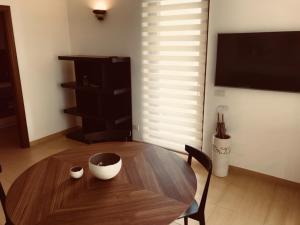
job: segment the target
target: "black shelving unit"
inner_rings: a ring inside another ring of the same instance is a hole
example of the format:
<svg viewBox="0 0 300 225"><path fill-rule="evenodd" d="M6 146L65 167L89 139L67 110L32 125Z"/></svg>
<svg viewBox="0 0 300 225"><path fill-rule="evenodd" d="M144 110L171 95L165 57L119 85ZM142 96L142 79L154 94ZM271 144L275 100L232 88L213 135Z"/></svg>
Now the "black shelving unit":
<svg viewBox="0 0 300 225"><path fill-rule="evenodd" d="M84 56L58 56L59 60L67 60L74 61L76 81L68 82L60 85L64 88L74 90L76 97L76 106L64 110L64 113L82 118L82 128L68 134L67 137L87 143L91 143L103 141L127 141L132 140L132 115L131 92L131 83L130 58L126 57L106 57Z"/></svg>

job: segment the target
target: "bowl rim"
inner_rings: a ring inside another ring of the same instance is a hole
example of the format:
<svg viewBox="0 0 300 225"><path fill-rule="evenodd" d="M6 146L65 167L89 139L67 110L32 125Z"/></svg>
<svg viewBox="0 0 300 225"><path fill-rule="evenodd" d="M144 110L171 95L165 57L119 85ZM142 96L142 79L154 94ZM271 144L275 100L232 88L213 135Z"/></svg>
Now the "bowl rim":
<svg viewBox="0 0 300 225"><path fill-rule="evenodd" d="M100 152L102 153L97 153L90 156L88 161L90 166L91 165L98 167L103 167L101 168L105 167L108 167L113 166L121 162L122 160L121 156L115 153L111 152ZM103 154L111 154L115 155L119 157L119 160L114 164L107 165L101 166L103 165L99 166L101 165L96 165L91 162L91 158L92 158L98 155L102 155Z"/></svg>
<svg viewBox="0 0 300 225"><path fill-rule="evenodd" d="M72 166L69 171L72 173L78 173L83 171L84 170L82 166ZM73 171L71 170L78 167L78 168L82 168L78 171Z"/></svg>

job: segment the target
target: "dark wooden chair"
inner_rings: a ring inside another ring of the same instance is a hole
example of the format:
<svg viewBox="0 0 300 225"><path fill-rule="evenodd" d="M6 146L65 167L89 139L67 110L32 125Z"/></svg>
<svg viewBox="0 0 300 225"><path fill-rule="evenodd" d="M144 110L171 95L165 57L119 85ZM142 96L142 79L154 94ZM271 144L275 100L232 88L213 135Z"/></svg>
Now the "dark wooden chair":
<svg viewBox="0 0 300 225"><path fill-rule="evenodd" d="M206 202L212 171L212 162L210 158L204 153L201 151L190 146L186 145L185 149L188 154L188 162L191 166L192 158L194 158L206 169L208 173L205 186L203 191L202 196L199 207L198 203L194 200L190 207L186 212L181 215L178 219L184 218L184 225L188 225L188 218L190 218L199 221L199 225L205 225L205 212L204 214Z"/></svg>
<svg viewBox="0 0 300 225"><path fill-rule="evenodd" d="M6 212L5 205L6 196L2 185L0 180L0 198L2 207L4 211L6 221L5 225L13 225L8 216ZM2 172L2 168L0 164L0 173Z"/></svg>

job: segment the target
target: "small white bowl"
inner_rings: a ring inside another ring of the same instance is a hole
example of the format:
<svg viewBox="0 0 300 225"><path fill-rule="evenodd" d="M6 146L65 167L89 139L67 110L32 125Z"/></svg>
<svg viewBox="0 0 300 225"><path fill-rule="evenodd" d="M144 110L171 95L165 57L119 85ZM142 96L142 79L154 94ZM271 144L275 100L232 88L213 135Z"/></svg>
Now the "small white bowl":
<svg viewBox="0 0 300 225"><path fill-rule="evenodd" d="M82 177L84 172L84 169L82 167L78 166L75 166L71 168L70 171L70 176L75 179L78 179Z"/></svg>
<svg viewBox="0 0 300 225"><path fill-rule="evenodd" d="M89 158L89 169L92 174L99 179L104 180L112 179L114 177L120 172L122 165L122 160L120 156L116 154L112 153L99 153L94 155Z"/></svg>

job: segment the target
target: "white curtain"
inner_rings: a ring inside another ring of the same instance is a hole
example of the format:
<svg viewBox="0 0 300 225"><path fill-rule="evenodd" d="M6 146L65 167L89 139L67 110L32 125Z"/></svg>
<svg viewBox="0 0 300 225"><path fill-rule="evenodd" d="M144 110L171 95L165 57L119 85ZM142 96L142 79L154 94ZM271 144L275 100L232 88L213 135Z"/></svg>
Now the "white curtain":
<svg viewBox="0 0 300 225"><path fill-rule="evenodd" d="M142 134L144 141L179 151L183 151L185 143L199 148L202 144L202 131L204 86L206 55L208 12L208 0L142 0L142 46L143 104Z"/></svg>

